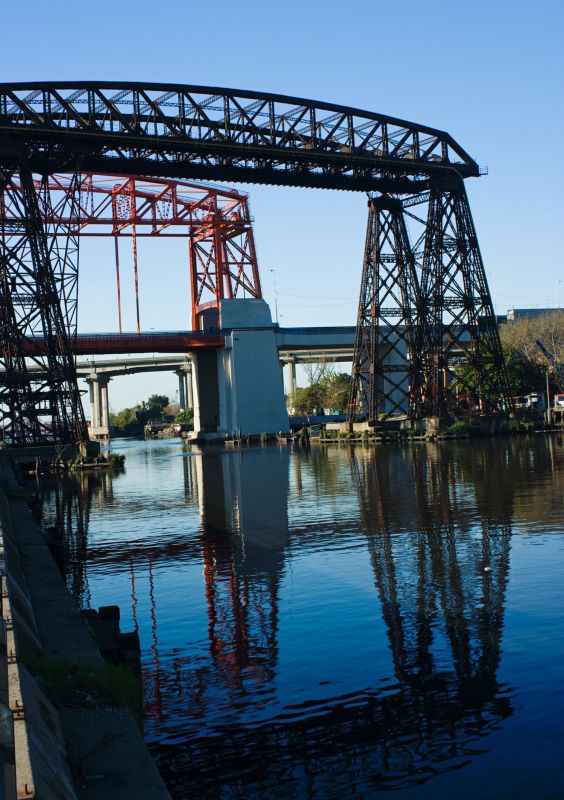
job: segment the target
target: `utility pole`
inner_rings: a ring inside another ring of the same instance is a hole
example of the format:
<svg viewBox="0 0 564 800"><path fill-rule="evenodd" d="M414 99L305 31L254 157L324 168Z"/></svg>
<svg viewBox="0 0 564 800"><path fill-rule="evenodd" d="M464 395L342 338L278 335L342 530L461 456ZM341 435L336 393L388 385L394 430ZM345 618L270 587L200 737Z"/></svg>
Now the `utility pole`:
<svg viewBox="0 0 564 800"><path fill-rule="evenodd" d="M277 293L277 289L276 272L275 268L271 268L270 271L273 275L274 284L275 304L275 321L278 326L278 312Z"/></svg>

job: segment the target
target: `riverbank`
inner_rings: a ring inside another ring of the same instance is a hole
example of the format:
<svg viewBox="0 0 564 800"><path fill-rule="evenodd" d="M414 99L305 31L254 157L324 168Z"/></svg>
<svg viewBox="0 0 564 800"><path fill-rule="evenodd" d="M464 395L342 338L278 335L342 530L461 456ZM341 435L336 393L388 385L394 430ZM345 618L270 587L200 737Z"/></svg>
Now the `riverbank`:
<svg viewBox="0 0 564 800"><path fill-rule="evenodd" d="M318 441L328 444L351 444L358 443L371 444L395 442L400 443L468 439L479 439L543 433L547 434L564 432L561 424L549 424L536 419L511 419L491 417L483 417L470 422L460 420L448 425L438 420L429 420L425 428L413 427L404 427L400 425L385 425L371 428L367 423L356 423L350 431L347 423L342 424L331 429L322 429L316 437Z"/></svg>
<svg viewBox="0 0 564 800"><path fill-rule="evenodd" d="M85 620L70 595L28 506L26 493L17 481L10 457L0 454L0 523L4 542L6 591L2 610L8 639L7 678L13 682L16 668L20 686L20 697L7 698L14 726L14 742L18 731L21 767L16 752L14 772L20 798L98 800L115 797L127 800L168 798L169 794L146 748L142 734L128 708L113 706L109 697L102 697L88 705L77 704L76 696L57 698L57 708L48 697L49 675L57 672L72 683L72 675L87 673L94 679L105 671L106 664Z"/></svg>

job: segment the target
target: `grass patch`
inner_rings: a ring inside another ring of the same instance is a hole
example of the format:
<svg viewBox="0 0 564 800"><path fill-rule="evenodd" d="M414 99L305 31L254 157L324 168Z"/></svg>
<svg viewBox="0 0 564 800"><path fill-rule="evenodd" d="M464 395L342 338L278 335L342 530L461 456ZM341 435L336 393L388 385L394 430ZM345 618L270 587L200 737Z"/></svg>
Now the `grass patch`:
<svg viewBox="0 0 564 800"><path fill-rule="evenodd" d="M32 495L31 491L25 488L12 488L6 484L0 488L7 500L21 500L28 501Z"/></svg>
<svg viewBox="0 0 564 800"><path fill-rule="evenodd" d="M140 713L142 702L142 683L129 667L107 663L89 666L72 664L67 662L52 661L41 658L36 661L30 670L39 681L46 694L57 708L82 707L127 707L136 717Z"/></svg>
<svg viewBox="0 0 564 800"><path fill-rule="evenodd" d="M447 434L462 436L463 435L470 435L473 431L472 426L467 422L463 420L458 420L448 427L446 431Z"/></svg>

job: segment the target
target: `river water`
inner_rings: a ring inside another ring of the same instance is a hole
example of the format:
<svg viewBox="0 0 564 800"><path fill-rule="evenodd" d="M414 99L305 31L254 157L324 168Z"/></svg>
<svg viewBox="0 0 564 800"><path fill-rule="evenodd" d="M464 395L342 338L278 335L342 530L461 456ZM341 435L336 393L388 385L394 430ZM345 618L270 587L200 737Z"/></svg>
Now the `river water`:
<svg viewBox="0 0 564 800"><path fill-rule="evenodd" d="M564 447L561 437L531 436L478 441L365 447L314 446L309 450L275 446L237 450L199 450L175 441L114 440L111 448L126 455L126 471L116 476L81 476L44 489L44 520L66 525L67 584L82 606L120 605L123 630L138 628L142 645L146 739L174 798L373 798L390 791L398 798L563 798L564 792Z"/></svg>

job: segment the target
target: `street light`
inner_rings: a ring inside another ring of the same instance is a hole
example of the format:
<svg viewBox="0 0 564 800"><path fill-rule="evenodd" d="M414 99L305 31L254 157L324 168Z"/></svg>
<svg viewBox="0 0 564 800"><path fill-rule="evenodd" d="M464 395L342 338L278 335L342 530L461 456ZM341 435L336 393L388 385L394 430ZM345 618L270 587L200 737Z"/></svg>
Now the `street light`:
<svg viewBox="0 0 564 800"><path fill-rule="evenodd" d="M270 268L270 271L273 275L274 282L275 304L275 319L277 326L278 324L278 314L277 293L277 289L276 272L275 268Z"/></svg>
<svg viewBox="0 0 564 800"><path fill-rule="evenodd" d="M555 282L555 301L557 310L559 308L558 297L558 284L562 284L562 280L558 280L556 281Z"/></svg>

